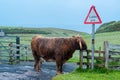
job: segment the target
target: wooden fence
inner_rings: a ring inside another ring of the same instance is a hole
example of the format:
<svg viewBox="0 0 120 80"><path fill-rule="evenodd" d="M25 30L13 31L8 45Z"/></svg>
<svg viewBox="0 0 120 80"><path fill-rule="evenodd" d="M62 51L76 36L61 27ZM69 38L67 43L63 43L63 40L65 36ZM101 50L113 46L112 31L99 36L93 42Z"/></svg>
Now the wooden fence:
<svg viewBox="0 0 120 80"><path fill-rule="evenodd" d="M93 51L90 50L89 49L85 55L85 52L80 52L80 62L78 63L81 69L82 68L90 68L91 67L92 57L91 58L92 54L91 52ZM94 55L94 66L97 67L104 67L105 65L105 51L97 50L95 50ZM86 67L84 67L85 64ZM83 56L83 54L84 54L84 55Z"/></svg>
<svg viewBox="0 0 120 80"><path fill-rule="evenodd" d="M32 57L33 59L31 50L30 45L23 45L10 43L9 45L10 49L10 54L9 52L10 56L10 60L9 60L11 64L14 63L19 63L21 61L28 61L33 60ZM19 54L17 53L15 52L19 52ZM17 48L16 49L16 47L17 47ZM18 49L18 47L19 47L19 48Z"/></svg>
<svg viewBox="0 0 120 80"><path fill-rule="evenodd" d="M120 69L120 45L111 44L106 41L104 43L104 50L101 50L101 47L99 50L95 50L94 55L94 66L97 67L103 67L107 68L114 67L119 67ZM91 67L91 63L92 57L90 56L92 56L91 52L93 51L89 50L88 50L87 54L85 51L81 52L80 53L80 58L78 63L80 68L84 68L87 67L85 68L90 68ZM116 64L116 60L118 63L119 64ZM84 66L85 64L85 67Z"/></svg>
<svg viewBox="0 0 120 80"><path fill-rule="evenodd" d="M17 36L2 36L4 37L0 37L0 62L4 63L8 63L9 59L9 54L10 52L8 44L11 42L17 44L19 42L17 41L21 39Z"/></svg>
<svg viewBox="0 0 120 80"><path fill-rule="evenodd" d="M25 61L27 61L33 58L32 55L30 47L30 45L20 44L20 37L16 36L7 36L3 37L0 37L0 63L10 63L11 64L20 62L20 60Z"/></svg>
<svg viewBox="0 0 120 80"><path fill-rule="evenodd" d="M108 68L118 68L116 67L120 68L120 45L116 44L110 44L109 42L105 42L105 50L106 56L105 60L106 58L105 63L105 67Z"/></svg>

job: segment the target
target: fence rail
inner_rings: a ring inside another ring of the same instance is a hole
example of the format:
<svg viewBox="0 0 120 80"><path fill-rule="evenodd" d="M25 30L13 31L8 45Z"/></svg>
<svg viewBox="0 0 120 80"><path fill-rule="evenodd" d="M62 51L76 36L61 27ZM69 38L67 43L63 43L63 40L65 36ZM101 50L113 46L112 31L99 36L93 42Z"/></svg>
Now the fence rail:
<svg viewBox="0 0 120 80"><path fill-rule="evenodd" d="M115 49L120 50L120 45L114 44L110 44L108 45L109 49Z"/></svg>

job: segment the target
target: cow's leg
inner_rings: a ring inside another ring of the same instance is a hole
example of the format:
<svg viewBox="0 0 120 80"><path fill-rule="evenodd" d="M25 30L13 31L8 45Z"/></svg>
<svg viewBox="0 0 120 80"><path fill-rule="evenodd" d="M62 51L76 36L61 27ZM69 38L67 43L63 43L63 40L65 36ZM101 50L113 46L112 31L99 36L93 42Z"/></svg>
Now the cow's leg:
<svg viewBox="0 0 120 80"><path fill-rule="evenodd" d="M63 73L62 70L63 63L62 60L62 56L61 55L57 55L56 58L56 74L62 74Z"/></svg>
<svg viewBox="0 0 120 80"><path fill-rule="evenodd" d="M38 71L40 71L40 65L39 67L40 63L39 65L40 61L40 56L38 55L37 54L34 50L33 55L35 61L34 68L34 69Z"/></svg>

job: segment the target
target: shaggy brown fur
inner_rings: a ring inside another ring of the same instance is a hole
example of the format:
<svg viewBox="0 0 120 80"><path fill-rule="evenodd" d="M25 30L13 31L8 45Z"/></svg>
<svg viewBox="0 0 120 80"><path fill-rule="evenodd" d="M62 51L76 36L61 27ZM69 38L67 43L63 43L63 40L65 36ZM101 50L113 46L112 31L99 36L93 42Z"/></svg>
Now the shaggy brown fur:
<svg viewBox="0 0 120 80"><path fill-rule="evenodd" d="M31 45L32 51L34 58L35 61L34 68L39 71L40 70L40 66L39 65L40 59L41 57L45 59L47 62L50 59L52 59L56 61L56 65L57 69L56 68L57 74L63 73L62 72L62 66L67 60L71 58L75 50L87 50L87 46L85 41L84 41L82 37L78 36L75 37L75 36L71 38L46 38L38 36L37 36L33 37L33 38L31 42Z"/></svg>

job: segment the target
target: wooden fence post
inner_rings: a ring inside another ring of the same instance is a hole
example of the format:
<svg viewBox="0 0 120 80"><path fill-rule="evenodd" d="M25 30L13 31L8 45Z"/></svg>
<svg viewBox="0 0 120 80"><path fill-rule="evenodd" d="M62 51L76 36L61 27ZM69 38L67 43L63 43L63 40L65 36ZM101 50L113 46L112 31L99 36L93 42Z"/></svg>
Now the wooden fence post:
<svg viewBox="0 0 120 80"><path fill-rule="evenodd" d="M104 51L103 56L104 68L105 66L105 60L106 62L105 55L106 51L105 50L105 42L104 42L103 46L104 50L103 48Z"/></svg>
<svg viewBox="0 0 120 80"><path fill-rule="evenodd" d="M105 56L105 68L108 68L108 60L109 56L108 58L109 54L109 45L108 41L105 41L104 44Z"/></svg>
<svg viewBox="0 0 120 80"><path fill-rule="evenodd" d="M83 64L83 51L80 51L79 55L80 53L80 61L78 62L80 62L79 66L82 70Z"/></svg>
<svg viewBox="0 0 120 80"><path fill-rule="evenodd" d="M99 58L101 56L101 52L99 52ZM99 47L99 51L101 51L101 47Z"/></svg>
<svg viewBox="0 0 120 80"><path fill-rule="evenodd" d="M87 49L87 70L89 67L89 51Z"/></svg>
<svg viewBox="0 0 120 80"><path fill-rule="evenodd" d="M18 64L20 61L20 37L16 36L16 46L17 44L16 48L17 52L16 50L16 59Z"/></svg>
<svg viewBox="0 0 120 80"><path fill-rule="evenodd" d="M11 41L9 44L10 51L9 56L10 57L9 60L10 64L13 64L13 60L14 62L13 58L12 47L13 45Z"/></svg>

